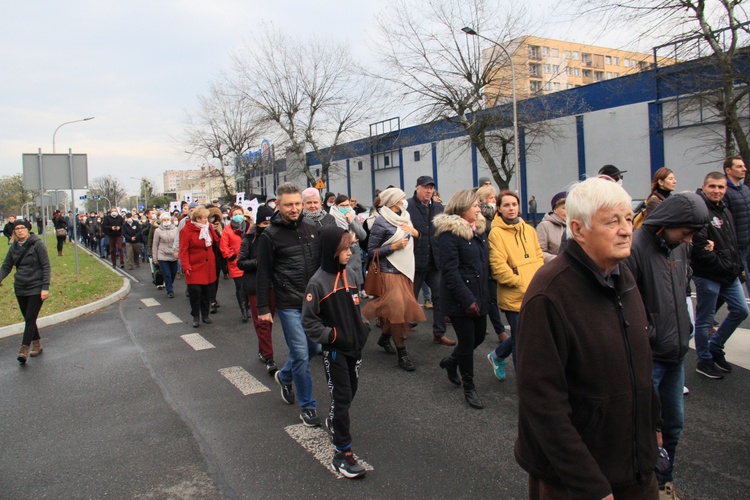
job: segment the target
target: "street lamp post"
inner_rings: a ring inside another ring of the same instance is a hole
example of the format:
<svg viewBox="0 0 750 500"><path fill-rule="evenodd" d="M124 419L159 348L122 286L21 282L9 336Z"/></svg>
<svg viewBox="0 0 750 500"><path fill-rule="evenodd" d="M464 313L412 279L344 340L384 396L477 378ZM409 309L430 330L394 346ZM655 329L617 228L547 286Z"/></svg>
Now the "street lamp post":
<svg viewBox="0 0 750 500"><path fill-rule="evenodd" d="M53 155L56 151L56 148L55 137L58 130L65 125L79 122L88 121L93 119L96 117L89 117L87 118L70 121L63 123L56 128L53 134L52 142L53 148Z"/></svg>
<svg viewBox="0 0 750 500"><path fill-rule="evenodd" d="M516 74L514 62L511 55L503 45L478 33L473 29L469 27L463 27L461 30L468 35L476 36L493 44L501 49L509 59L511 67L512 87L512 102L513 118L514 140L514 157L516 173L516 189L517 193L521 198L520 179L520 171L518 127L517 105L516 86Z"/></svg>

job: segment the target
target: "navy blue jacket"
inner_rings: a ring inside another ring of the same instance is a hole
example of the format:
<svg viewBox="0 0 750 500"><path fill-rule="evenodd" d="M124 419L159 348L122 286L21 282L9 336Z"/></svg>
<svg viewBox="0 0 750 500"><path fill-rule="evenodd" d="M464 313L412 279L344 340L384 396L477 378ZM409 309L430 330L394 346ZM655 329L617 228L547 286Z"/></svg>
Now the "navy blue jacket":
<svg viewBox="0 0 750 500"><path fill-rule="evenodd" d="M415 264L415 271L418 273L436 269L439 256L437 247L434 244L435 232L435 228L432 223L436 216L443 213L444 207L439 203L430 201L428 205L424 205L421 201L417 199L415 194L412 198L408 199L408 206L407 210L410 215L413 227L419 232L419 237L414 241Z"/></svg>
<svg viewBox="0 0 750 500"><path fill-rule="evenodd" d="M483 217L477 221L476 233L466 220L457 215L447 215L443 214L435 218L434 224L436 228L436 243L440 248L440 259L438 267L441 273L440 286L440 302L441 312L450 316L466 316L465 310L475 301L479 307L481 315L488 314L491 305L489 286L489 250L485 228L485 221Z"/></svg>
<svg viewBox="0 0 750 500"><path fill-rule="evenodd" d="M725 196L722 201L732 214L738 247L744 252L750 245L750 187L742 183L735 185L727 176L727 190Z"/></svg>

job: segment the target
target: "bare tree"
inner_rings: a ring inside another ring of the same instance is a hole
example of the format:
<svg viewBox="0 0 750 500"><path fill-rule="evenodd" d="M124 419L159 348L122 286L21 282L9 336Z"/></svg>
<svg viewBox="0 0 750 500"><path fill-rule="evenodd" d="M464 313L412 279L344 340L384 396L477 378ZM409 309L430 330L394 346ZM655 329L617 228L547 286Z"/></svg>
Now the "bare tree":
<svg viewBox="0 0 750 500"><path fill-rule="evenodd" d="M256 38L246 45L245 50L234 55L234 65L231 83L244 98L261 112L264 119L278 126L280 133L278 139L287 151L287 169L292 176L303 174L312 185L317 181L307 165L306 152L313 151L320 161L322 177L335 170L334 158L344 144L355 136L369 113L368 102L378 87L357 71L349 51L345 45L324 42L319 40L295 40L279 30L261 26Z"/></svg>
<svg viewBox="0 0 750 500"><path fill-rule="evenodd" d="M187 153L207 160L215 160L220 164L216 170L221 179L225 195L232 196L235 188L230 182L231 174L241 163L242 155L251 150L252 146L259 142L260 132L260 119L248 103L236 95L217 85L213 85L208 97L199 96L200 108L195 116L188 115L185 124L185 136L184 143L188 149Z"/></svg>
<svg viewBox="0 0 750 500"><path fill-rule="evenodd" d="M738 56L744 52L746 57L750 43L748 16L741 4L743 0L577 0L580 12L584 15L597 19L603 27L635 26L639 30L634 34L639 38L649 40L663 51L670 50L675 59L689 59L700 58L700 63L714 66L712 71L701 70L701 75L694 74L692 84L685 86L684 92L691 95L690 105L704 105L708 103L718 112L717 121L723 125L722 143L724 155L728 156L739 153L746 163L750 163L750 144L748 140L748 126L747 111L750 88L750 75L737 64Z"/></svg>
<svg viewBox="0 0 750 500"><path fill-rule="evenodd" d="M121 202L127 199L127 193L120 181L111 175L105 175L107 176L98 177L92 180L89 185L89 198L93 195L98 195L106 198L111 204L111 206L119 206Z"/></svg>
<svg viewBox="0 0 750 500"><path fill-rule="evenodd" d="M490 111L486 111L485 92L492 92L491 101L507 102L512 90L509 79L511 72L501 70L511 64L502 50L482 50L479 39L467 36L461 29L467 26L500 43L508 43L525 29L525 11L520 5L506 4L504 9L497 0L422 0L417 2L394 0L389 9L379 20L381 37L384 41L381 58L386 68L380 75L396 88L404 103L415 108L423 120L455 123L463 129L469 142L476 147L500 188L507 188L516 167L512 161L513 130L510 106L504 106ZM511 55L517 45L508 44Z"/></svg>

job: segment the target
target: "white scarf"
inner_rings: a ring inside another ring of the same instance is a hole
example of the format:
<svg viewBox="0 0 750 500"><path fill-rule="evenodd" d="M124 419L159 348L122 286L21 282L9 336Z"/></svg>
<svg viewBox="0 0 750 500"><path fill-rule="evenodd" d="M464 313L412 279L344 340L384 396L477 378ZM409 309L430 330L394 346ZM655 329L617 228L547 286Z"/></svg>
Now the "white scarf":
<svg viewBox="0 0 750 500"><path fill-rule="evenodd" d="M201 223L193 222L200 230L199 239L204 239L206 247L210 247L212 242L209 230L209 225L206 223Z"/></svg>
<svg viewBox="0 0 750 500"><path fill-rule="evenodd" d="M406 276L413 282L415 271L415 259L413 250L414 244L413 238L409 237L407 244L403 249L397 250L387 256L387 260L399 271ZM399 215L385 206L381 208L380 214L385 220L396 228L394 235L383 244L390 244L404 238L407 234L399 227L404 224L411 224L410 214L404 208Z"/></svg>
<svg viewBox="0 0 750 500"><path fill-rule="evenodd" d="M331 209L329 213L336 221L338 227L347 230L349 229L349 222L344 214L341 213L337 206L334 205Z"/></svg>

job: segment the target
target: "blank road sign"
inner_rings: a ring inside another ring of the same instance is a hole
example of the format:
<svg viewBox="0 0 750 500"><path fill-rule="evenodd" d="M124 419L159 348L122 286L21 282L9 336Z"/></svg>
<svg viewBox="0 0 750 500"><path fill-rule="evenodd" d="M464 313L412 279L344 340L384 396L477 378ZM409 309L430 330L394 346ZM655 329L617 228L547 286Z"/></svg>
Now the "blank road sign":
<svg viewBox="0 0 750 500"><path fill-rule="evenodd" d="M73 154L73 179L71 175L68 154L43 154L42 159L42 170L44 183L43 187L41 180L38 154L23 154L23 166L24 188L28 190L39 190L43 188L48 190L61 189L88 189L87 154Z"/></svg>

